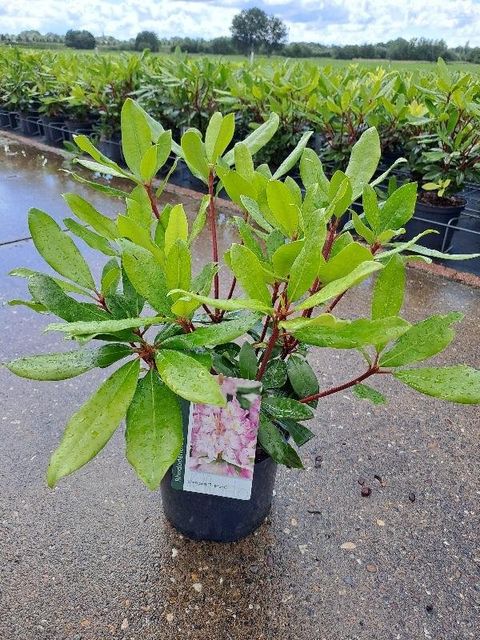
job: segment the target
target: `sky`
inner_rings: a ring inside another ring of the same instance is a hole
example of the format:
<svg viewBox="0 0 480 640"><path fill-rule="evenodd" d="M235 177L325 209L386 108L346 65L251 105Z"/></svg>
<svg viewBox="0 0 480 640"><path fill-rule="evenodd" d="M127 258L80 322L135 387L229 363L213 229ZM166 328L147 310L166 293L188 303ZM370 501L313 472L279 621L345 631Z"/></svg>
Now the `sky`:
<svg viewBox="0 0 480 640"><path fill-rule="evenodd" d="M141 29L153 30L161 37L183 36L210 38L228 34L233 16L242 9L256 6L281 18L288 25L289 41L309 41L330 44L357 44L390 40L400 36L408 39L413 37L444 38L450 46L464 45L468 40L471 46L480 46L480 0L242 0L17 0L0 4L0 33L17 33L27 28L63 34L70 28L87 29L97 36L104 34L123 39L134 37Z"/></svg>

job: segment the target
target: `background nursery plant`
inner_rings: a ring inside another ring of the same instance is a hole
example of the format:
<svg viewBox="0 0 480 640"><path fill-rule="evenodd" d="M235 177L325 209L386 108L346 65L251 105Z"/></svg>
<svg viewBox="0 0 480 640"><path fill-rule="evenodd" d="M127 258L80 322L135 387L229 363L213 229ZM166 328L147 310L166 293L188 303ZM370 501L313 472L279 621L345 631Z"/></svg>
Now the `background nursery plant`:
<svg viewBox="0 0 480 640"><path fill-rule="evenodd" d="M91 171L114 176L125 182L125 191L91 181L89 185L123 202L124 209L113 221L76 193L63 196L75 218L66 218L67 235L47 213L33 208L29 213L30 231L36 248L57 276L18 268L12 274L26 278L31 299L23 302L37 312L57 315L61 321L49 325L47 330L58 331L78 344L68 352L19 358L6 365L16 375L37 380L61 380L80 375L95 367L105 368L124 360L70 420L47 469L49 486L83 466L103 448L126 416L126 457L149 489L156 489L182 448L182 401L222 406L226 403L216 374L262 381L263 388L257 456L263 451L276 462L292 467L303 466L296 449L315 435L302 423L314 417L314 409L324 396L349 389L359 398L382 404L384 396L369 384L379 375L390 377L422 393L457 403L480 403L480 372L463 364L443 367L423 365L425 361L445 349L454 337L453 325L462 319L456 311L433 316L413 325L401 316L406 279L405 267L409 260L427 259L428 251L416 244L427 231L406 242L399 239L415 208L417 184L408 183L393 191L385 202L378 202L375 188L389 172L374 178L380 158L380 141L376 129L368 128L353 147L345 172L337 171L328 179L314 150L305 148L304 137L273 174L266 164L255 167L253 156L274 137L280 118L274 113L241 142L232 146L236 115L212 114L204 138L197 129L189 128L178 143L134 101L127 99L121 113L122 150L128 168L123 168L98 151L86 136L75 136L77 147L91 158L80 157L78 162ZM158 196L168 179L157 190L153 180L172 152L186 163L193 175L209 188L191 225L181 204L159 207ZM311 347L357 351L364 364L351 379L323 390L307 359ZM238 230L238 240L220 257L217 239L217 195L223 188L240 209L232 219ZM342 318L335 313L338 302L354 287L371 276L375 277L369 317ZM211 238L211 256L198 273L192 273L192 255L205 225ZM100 278L95 278L72 238L75 236L106 258ZM346 215L358 199L362 199L364 215L352 214L352 223L345 223ZM301 184L285 175L299 162Z"/></svg>

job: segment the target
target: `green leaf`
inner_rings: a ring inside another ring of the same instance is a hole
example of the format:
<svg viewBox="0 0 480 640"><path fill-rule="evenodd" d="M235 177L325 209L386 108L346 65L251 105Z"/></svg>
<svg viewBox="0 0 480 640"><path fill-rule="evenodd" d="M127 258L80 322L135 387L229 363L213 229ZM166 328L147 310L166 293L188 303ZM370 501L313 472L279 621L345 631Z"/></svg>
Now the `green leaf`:
<svg viewBox="0 0 480 640"><path fill-rule="evenodd" d="M260 415L260 424L258 434L258 439L262 447L275 462L282 464L290 468L303 468L303 464L296 451L288 444L279 431L265 416Z"/></svg>
<svg viewBox="0 0 480 640"><path fill-rule="evenodd" d="M268 143L277 130L280 122L279 116L276 113L272 112L267 120L244 139L243 142L250 152L252 156ZM230 150L224 157L223 160L230 166L234 163L234 151Z"/></svg>
<svg viewBox="0 0 480 640"><path fill-rule="evenodd" d="M306 189L316 184L323 192L328 193L329 189L329 182L325 175L322 164L316 152L312 149L307 148L303 151L300 163L300 173L302 181Z"/></svg>
<svg viewBox="0 0 480 640"><path fill-rule="evenodd" d="M67 295L54 279L42 274L35 274L28 279L28 287L34 301L41 304L52 313L68 322L72 322L78 320L105 320L109 317L107 313L93 304L79 302Z"/></svg>
<svg viewBox="0 0 480 640"><path fill-rule="evenodd" d="M165 272L167 287L169 291L169 296L173 295L172 311L177 315L181 317L189 315L192 305L185 304L178 299L183 297L171 292L179 289L184 290L190 288L191 278L191 256L188 248L185 242L179 239L173 245L168 254L165 266Z"/></svg>
<svg viewBox="0 0 480 640"><path fill-rule="evenodd" d="M244 245L233 244L230 250L231 268L242 287L251 298L259 300L267 305L271 305L271 295L265 281L265 271L260 262L254 253Z"/></svg>
<svg viewBox="0 0 480 640"><path fill-rule="evenodd" d="M31 276L38 275L48 277L52 280L64 291L72 292L76 293L80 295L88 295L85 289L79 287L73 284L46 274L32 270L27 268L20 267L11 270L7 275L29 279Z"/></svg>
<svg viewBox="0 0 480 640"><path fill-rule="evenodd" d="M152 205L146 189L143 185L137 185L130 193L126 200L127 211L126 215L139 225L149 231L150 229L153 218Z"/></svg>
<svg viewBox="0 0 480 640"><path fill-rule="evenodd" d="M286 418L296 420L307 420L313 418L314 414L312 410L308 405L291 398L276 396L264 396L262 400L262 409L275 418L281 419Z"/></svg>
<svg viewBox="0 0 480 640"><path fill-rule="evenodd" d="M313 131L308 131L304 133L295 147L280 165L275 172L272 177L274 179L278 179L287 173L293 168L300 158L305 148L308 141L313 133Z"/></svg>
<svg viewBox="0 0 480 640"><path fill-rule="evenodd" d="M116 291L120 280L121 274L121 270L116 259L110 259L105 265L102 271L101 282L101 292L104 297L110 293Z"/></svg>
<svg viewBox="0 0 480 640"><path fill-rule="evenodd" d="M244 342L239 353L239 368L241 377L246 379L255 380L256 378L258 366L257 356L253 347L249 342Z"/></svg>
<svg viewBox="0 0 480 640"><path fill-rule="evenodd" d="M148 250L127 241L123 241L121 245L122 247L122 265L130 281L137 292L158 312L167 316L171 314L171 304L170 300L167 296L168 291L165 274L160 266L153 256Z"/></svg>
<svg viewBox="0 0 480 640"><path fill-rule="evenodd" d="M109 377L70 420L67 425L61 443L51 457L47 474L47 481L50 488L54 487L59 479L76 471L92 459L106 444L112 436L126 412L134 393L139 372L140 364L138 359L124 365Z"/></svg>
<svg viewBox="0 0 480 640"><path fill-rule="evenodd" d="M127 412L126 421L126 457L140 478L150 490L157 489L164 475L175 461L181 451L183 439L182 416L178 399L167 386L163 384L155 370L150 370L145 376L138 381L136 390Z"/></svg>
<svg viewBox="0 0 480 640"><path fill-rule="evenodd" d="M282 419L277 421L283 429L285 429L292 438L297 446L299 447L305 444L317 435L305 426L293 420L286 419Z"/></svg>
<svg viewBox="0 0 480 640"><path fill-rule="evenodd" d="M321 282L325 284L338 280L347 276L355 270L359 265L373 260L372 255L368 248L356 242L353 242L348 244L327 262L318 269L318 276Z"/></svg>
<svg viewBox="0 0 480 640"><path fill-rule="evenodd" d="M134 176L120 169L118 170L114 168L110 165L107 166L103 164L86 159L82 158L76 158L72 161L96 173L99 173L103 175L111 176L129 180L135 180Z"/></svg>
<svg viewBox="0 0 480 640"><path fill-rule="evenodd" d="M192 224L191 232L188 241L189 248L202 231L206 223L207 217L207 211L209 203L209 199L208 196L204 196L201 201L197 214Z"/></svg>
<svg viewBox="0 0 480 640"><path fill-rule="evenodd" d="M303 247L291 266L290 274L287 291L288 299L294 301L302 297L311 286L315 280L319 270L319 264L322 257L322 248L325 241L326 233L326 225L322 219L317 219L306 232L306 235Z"/></svg>
<svg viewBox="0 0 480 640"><path fill-rule="evenodd" d="M369 244L372 245L375 240L375 236L374 232L370 230L359 215L354 211L352 211L352 216L351 225L352 223L356 233L362 238Z"/></svg>
<svg viewBox="0 0 480 640"><path fill-rule="evenodd" d="M319 392L319 386L317 376L307 361L303 357L296 355L290 355L287 361L287 368L288 378L295 393L299 398L304 398Z"/></svg>
<svg viewBox="0 0 480 640"><path fill-rule="evenodd" d="M227 169L221 167L217 167L217 172L222 182L223 187L233 202L240 205L243 197L248 197L255 198L257 192L254 184L235 171Z"/></svg>
<svg viewBox="0 0 480 640"><path fill-rule="evenodd" d="M403 305L405 291L406 273L403 259L397 255L393 255L382 270L378 275L375 284L372 302L372 319L384 318L386 317L395 316L400 312Z"/></svg>
<svg viewBox="0 0 480 640"><path fill-rule="evenodd" d="M181 144L184 158L189 168L193 174L207 184L210 171L207 160L205 151L205 147L198 132L191 130L187 130L181 138Z"/></svg>
<svg viewBox="0 0 480 640"><path fill-rule="evenodd" d="M153 242L150 236L150 232L133 219L122 215L119 215L117 219L118 228L121 235L151 252L161 266L164 264L165 258L163 250Z"/></svg>
<svg viewBox="0 0 480 640"><path fill-rule="evenodd" d="M178 240L187 241L188 235L188 223L184 208L182 204L176 204L170 211L168 222L165 232L164 247L165 253L167 256L174 243Z"/></svg>
<svg viewBox="0 0 480 640"><path fill-rule="evenodd" d="M264 304L260 301L255 299L248 299L234 298L226 300L212 298L182 289L176 289L171 291L170 291L168 295L172 295L181 294L181 299L186 301L191 300L196 300L202 304L210 305L216 308L228 311L245 310L249 310L256 311L270 315L273 313L273 308Z"/></svg>
<svg viewBox="0 0 480 640"><path fill-rule="evenodd" d="M406 242L398 243L392 243L389 245L395 248L383 252L376 255L376 260L384 260L391 257L391 256L409 250L413 246L415 246L417 241L422 237L433 233L438 235L438 231L433 230L429 229L422 232L410 240Z"/></svg>
<svg viewBox="0 0 480 640"><path fill-rule="evenodd" d="M92 189L108 195L115 198L121 198L122 200L127 197L128 197L128 193L110 186L97 182L89 180L78 174L72 171L64 170L64 172L73 178L77 182L85 185Z"/></svg>
<svg viewBox="0 0 480 640"><path fill-rule="evenodd" d="M225 406L226 402L216 378L210 374L208 369L200 364L192 357L181 351L162 349L156 353L156 362L159 373L163 381L174 393L191 402Z"/></svg>
<svg viewBox="0 0 480 640"><path fill-rule="evenodd" d="M104 170L103 174L109 170L116 172L109 175L116 175L119 177L130 177L128 173L123 170L119 165L103 154L93 145L87 136L83 135L74 135L73 140L78 147L92 157L95 162L103 166Z"/></svg>
<svg viewBox="0 0 480 640"><path fill-rule="evenodd" d="M297 241L290 242L286 244L282 244L276 249L271 258L275 274L281 278L285 278L289 274L293 264L300 253L304 245L304 240L295 240Z"/></svg>
<svg viewBox="0 0 480 640"><path fill-rule="evenodd" d="M49 380L59 381L77 376L95 367L104 367L132 353L131 349L125 345L119 344L103 345L99 350L78 349L73 351L58 353L37 355L16 359L6 364L7 368L16 375L25 378L44 381Z"/></svg>
<svg viewBox="0 0 480 640"><path fill-rule="evenodd" d="M408 248L408 250L416 253L421 255L440 259L453 260L467 260L474 259L480 257L480 253L466 254L456 254L446 253L425 247L420 245L412 244Z"/></svg>
<svg viewBox="0 0 480 640"><path fill-rule="evenodd" d="M127 98L122 107L121 114L122 149L126 164L137 178L141 178L141 165L143 157L152 144L150 127L142 109L131 98Z"/></svg>
<svg viewBox="0 0 480 640"><path fill-rule="evenodd" d="M205 146L208 159L210 163L215 163L219 157L221 157L232 140L235 128L235 113L230 113L223 117L217 111L212 117L206 131L205 140Z"/></svg>
<svg viewBox="0 0 480 640"><path fill-rule="evenodd" d="M87 263L70 237L63 232L55 221L49 215L38 209L32 208L28 213L28 222L33 241L38 251L49 265L56 271L65 277L88 289L95 289L95 285Z"/></svg>
<svg viewBox="0 0 480 640"><path fill-rule="evenodd" d="M393 376L421 393L452 402L463 404L480 404L480 371L464 365L457 365L448 367L408 369L394 372Z"/></svg>
<svg viewBox="0 0 480 640"><path fill-rule="evenodd" d="M157 324L163 324L168 321L168 318L157 316L149 316L138 318L127 318L115 320L106 320L90 322L82 321L73 321L66 323L52 323L47 326L46 331L59 331L64 332L72 336L85 335L95 335L115 333L127 329L133 328L146 327Z"/></svg>
<svg viewBox="0 0 480 640"><path fill-rule="evenodd" d="M8 306L24 306L38 313L48 313L48 309L43 305L37 302L29 300L13 299L8 301Z"/></svg>
<svg viewBox="0 0 480 640"><path fill-rule="evenodd" d="M369 386L364 384L359 383L352 387L352 392L356 397L360 399L364 399L369 401L375 405L386 404L386 398L381 393Z"/></svg>
<svg viewBox="0 0 480 640"><path fill-rule="evenodd" d="M247 196L242 195L240 198L241 203L246 210L250 216L257 224L260 228L269 233L273 231L273 227L264 217L261 211L257 202L251 198Z"/></svg>
<svg viewBox="0 0 480 640"><path fill-rule="evenodd" d="M412 217L415 209L417 194L417 183L407 183L393 192L385 202L379 211L380 220L377 229L377 233L389 229L398 229L403 227Z"/></svg>
<svg viewBox="0 0 480 640"><path fill-rule="evenodd" d="M188 334L172 337L164 342L165 348L174 349L193 349L197 347L210 347L230 342L243 335L255 325L259 318L258 314L247 312L239 318L203 327L199 327L193 332Z"/></svg>
<svg viewBox="0 0 480 640"><path fill-rule="evenodd" d="M280 359L271 360L268 365L262 378L262 384L264 389L275 389L283 387L287 380L287 368L285 362Z"/></svg>
<svg viewBox="0 0 480 640"><path fill-rule="evenodd" d="M77 217L88 225L92 227L92 229L105 238L112 240L118 238L118 232L114 221L106 216L98 212L93 205L79 195L72 193L66 193L63 197L72 211Z"/></svg>
<svg viewBox="0 0 480 640"><path fill-rule="evenodd" d="M373 126L364 132L355 144L352 149L349 162L345 173L350 179L352 190L353 200L357 199L362 193L365 185L369 183L377 168L381 155L380 139L377 131Z"/></svg>
<svg viewBox="0 0 480 640"><path fill-rule="evenodd" d="M234 150L235 168L238 173L245 179L249 181L253 180L254 174L254 165L253 161L252 156L248 148L245 144L240 142L235 145Z"/></svg>
<svg viewBox="0 0 480 640"><path fill-rule="evenodd" d="M82 225L70 218L63 219L65 225L69 231L81 239L90 247L108 256L114 256L118 254L110 245L106 238L90 230L89 228Z"/></svg>
<svg viewBox="0 0 480 640"><path fill-rule="evenodd" d="M343 293L354 286L358 284L374 272L382 268L382 265L373 261L365 261L344 277L329 283L317 293L309 297L301 304L296 306L294 310L301 310L308 309L323 303L332 298Z"/></svg>
<svg viewBox="0 0 480 640"><path fill-rule="evenodd" d="M335 319L331 314L323 314L313 319L305 319L299 318L289 321L282 322L281 326L285 328L299 340L304 343L322 347L341 349L356 349L371 345L373 346L382 345L396 339L408 330L410 324L400 318L387 318L376 320L359 319L351 321Z"/></svg>
<svg viewBox="0 0 480 640"><path fill-rule="evenodd" d="M279 227L286 235L290 237L294 236L298 228L299 220L299 210L290 191L286 185L279 181L269 181L266 190L268 205Z"/></svg>
<svg viewBox="0 0 480 640"><path fill-rule="evenodd" d="M452 323L460 321L463 317L463 313L454 312L444 315L435 315L414 325L400 337L388 352L384 353L380 359L380 366L396 367L424 360L444 350L454 338L455 332L449 327Z"/></svg>
<svg viewBox="0 0 480 640"><path fill-rule="evenodd" d="M141 160L140 167L140 176L144 183L150 183L162 166L164 166L170 155L172 147L171 131L164 131L160 136L157 143L147 148Z"/></svg>

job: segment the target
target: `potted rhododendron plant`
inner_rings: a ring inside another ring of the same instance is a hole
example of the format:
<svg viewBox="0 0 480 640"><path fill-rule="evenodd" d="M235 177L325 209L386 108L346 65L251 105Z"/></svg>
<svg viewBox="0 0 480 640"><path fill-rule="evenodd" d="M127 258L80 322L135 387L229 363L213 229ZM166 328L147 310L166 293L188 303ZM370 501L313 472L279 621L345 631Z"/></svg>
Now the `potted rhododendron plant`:
<svg viewBox="0 0 480 640"><path fill-rule="evenodd" d="M270 508L277 464L301 469L302 461L297 449L315 435L303 422L310 420L323 397L347 389L378 404L385 399L374 387L376 376L386 376L421 393L458 403L480 403L480 372L462 364L443 367L424 365L425 360L445 349L455 335L452 327L462 316L452 310L411 325L402 315L407 261L418 258L418 237L406 242L398 241L416 206L416 183L405 184L379 203L374 187L385 179L385 174L373 179L381 155L377 130L368 128L354 146L345 172L337 171L328 179L315 152L299 144L272 175L267 165L254 166L254 154L274 136L279 120L275 114L233 147L235 115L213 114L204 137L193 127L184 133L179 144L134 101L127 99L121 113L122 147L126 169L102 155L84 135L74 137L78 148L90 156L77 159L87 169L124 180L125 190L101 185L101 191L124 201L123 211L113 220L77 194L63 196L75 217L64 220L69 232L65 234L48 214L35 208L29 212L29 225L35 247L56 274L17 269L12 274L27 278L31 299L24 302L35 311L54 314L61 319L47 327L72 339L76 346L66 352L18 358L7 365L14 374L37 380L64 380L96 368L114 367L99 388L71 418L60 443L51 458L46 478L50 487L88 463L108 442L125 417L126 456L140 478L151 490L161 486L166 517L181 531L194 538L232 541L250 533L263 521ZM189 222L181 204L160 207L154 179L173 151L208 188L193 222ZM310 349L357 350L364 362L363 368L331 388L321 388L309 361ZM370 315L345 319L336 314L337 304L352 288L369 278L374 278ZM217 240L217 196L223 188L239 209L232 217L239 236L221 256ZM101 278L94 278L72 235L105 257ZM197 240L205 225L211 244L211 256L201 255L202 269L191 272ZM342 218L361 197L364 213L343 226ZM285 175L299 162L301 185Z"/></svg>

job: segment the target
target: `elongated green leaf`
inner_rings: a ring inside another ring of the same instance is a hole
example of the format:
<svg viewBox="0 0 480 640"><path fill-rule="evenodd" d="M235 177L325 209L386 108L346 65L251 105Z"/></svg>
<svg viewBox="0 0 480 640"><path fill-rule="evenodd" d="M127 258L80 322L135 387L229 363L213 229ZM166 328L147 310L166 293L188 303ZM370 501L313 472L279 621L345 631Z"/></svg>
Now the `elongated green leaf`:
<svg viewBox="0 0 480 640"><path fill-rule="evenodd" d="M315 280L319 270L319 264L322 259L322 248L324 244L326 235L326 225L322 218L318 218L311 221L307 230L306 228L304 245L291 267L287 291L288 299L292 301L298 300L311 286Z"/></svg>
<svg viewBox="0 0 480 640"><path fill-rule="evenodd" d="M212 298L184 290L180 289L176 289L169 292L169 295L181 294L181 298L187 301L190 300L196 300L202 304L210 305L216 308L229 311L244 310L249 310L256 311L270 315L273 313L273 308L264 304L260 301L255 299L248 299L234 298L226 300Z"/></svg>
<svg viewBox="0 0 480 640"><path fill-rule="evenodd" d="M11 372L20 377L37 380L62 380L78 376L95 367L104 367L132 353L128 346L120 344L103 345L99 350L79 349L63 353L45 354L19 358L10 362L6 366Z"/></svg>
<svg viewBox="0 0 480 640"><path fill-rule="evenodd" d="M88 289L94 289L95 285L87 263L70 237L63 232L55 221L49 215L38 209L30 209L28 216L28 222L33 241L38 251L49 265L56 271L65 277Z"/></svg>
<svg viewBox="0 0 480 640"><path fill-rule="evenodd" d="M181 144L184 158L189 168L193 174L207 184L209 175L209 168L205 151L205 147L197 131L189 130L184 133L181 139Z"/></svg>
<svg viewBox="0 0 480 640"><path fill-rule="evenodd" d="M275 396L265 396L262 400L262 409L275 418L281 419L286 418L296 420L307 420L313 418L314 414L312 410L307 404L301 403L294 399L285 397Z"/></svg>
<svg viewBox="0 0 480 640"><path fill-rule="evenodd" d="M113 175L117 175L120 177L129 177L129 174L122 169L119 165L103 154L94 146L86 135L74 135L73 139L76 145L83 151L89 154L95 162L103 166L106 170L109 169L114 171Z"/></svg>
<svg viewBox="0 0 480 640"><path fill-rule="evenodd" d="M200 364L192 357L181 351L162 349L156 353L156 362L159 373L163 381L174 393L191 402L225 406L226 402L217 379L209 373L208 369Z"/></svg>
<svg viewBox="0 0 480 640"><path fill-rule="evenodd" d="M261 211L257 202L251 198L247 196L242 195L240 198L241 203L246 210L250 216L257 224L260 228L270 233L273 231L273 226L266 220Z"/></svg>
<svg viewBox="0 0 480 640"><path fill-rule="evenodd" d="M107 320L91 322L79 321L77 322L73 321L66 323L52 323L47 326L46 331L59 331L67 333L72 336L81 335L94 335L116 333L123 330L133 328L146 327L157 324L163 324L170 321L169 319L161 316L150 316L138 318L127 318L116 320Z"/></svg>
<svg viewBox="0 0 480 640"><path fill-rule="evenodd" d="M207 211L209 203L209 199L208 196L204 196L201 202L199 207L198 212L192 224L190 235L188 239L188 246L190 247L202 231L206 223L207 217Z"/></svg>
<svg viewBox="0 0 480 640"><path fill-rule="evenodd" d="M170 155L172 148L172 144L171 131L164 131L158 139L157 143L147 148L142 158L140 165L140 176L145 183L149 183L156 175L160 169L167 161Z"/></svg>
<svg viewBox="0 0 480 640"><path fill-rule="evenodd" d="M70 420L67 425L61 443L51 457L47 474L47 480L49 487L54 487L59 479L76 471L92 459L106 444L112 436L125 414L134 394L140 366L138 359L124 365L109 377Z"/></svg>
<svg viewBox="0 0 480 640"><path fill-rule="evenodd" d="M253 347L249 342L244 342L240 350L239 355L239 368L241 377L244 378L254 380L257 374L258 364L257 356Z"/></svg>
<svg viewBox="0 0 480 640"><path fill-rule="evenodd" d="M312 149L307 148L303 151L300 163L300 173L302 181L306 189L316 184L323 192L328 193L329 187L329 182L324 173L322 164L316 152Z"/></svg>
<svg viewBox="0 0 480 640"><path fill-rule="evenodd" d="M319 386L317 378L313 370L307 361L303 357L296 355L291 355L287 361L287 368L288 378L293 389L299 398L304 398L319 392Z"/></svg>
<svg viewBox="0 0 480 640"><path fill-rule="evenodd" d="M464 365L457 365L448 367L411 369L396 371L393 376L421 393L452 402L464 404L480 404L480 371Z"/></svg>
<svg viewBox="0 0 480 640"><path fill-rule="evenodd" d="M48 277L52 280L64 291L73 292L82 295L88 295L85 289L66 281L53 277L49 275L26 268L22 267L14 269L10 271L8 275L25 278L28 279L32 276L36 275L40 275Z"/></svg>
<svg viewBox="0 0 480 640"><path fill-rule="evenodd" d="M372 178L377 168L381 156L380 139L377 131L373 126L364 132L353 147L348 165L345 173L351 180L353 200L357 199L362 193L364 187Z"/></svg>
<svg viewBox="0 0 480 640"><path fill-rule="evenodd" d="M290 237L294 236L297 231L299 222L299 210L290 191L286 185L279 181L270 181L267 185L266 193L269 207L279 227L284 233Z"/></svg>
<svg viewBox="0 0 480 640"><path fill-rule="evenodd" d="M210 347L230 342L243 335L256 324L259 318L259 314L251 313L245 313L244 315L236 319L197 328L194 332L184 335L175 336L167 340L163 343L166 349L192 349L198 347Z"/></svg>
<svg viewBox="0 0 480 640"><path fill-rule="evenodd" d="M258 434L258 439L263 449L273 460L279 464L283 464L290 468L303 468L303 464L296 451L288 444L279 431L271 421L261 414L260 417L260 424Z"/></svg>
<svg viewBox="0 0 480 640"><path fill-rule="evenodd" d="M188 223L184 208L182 204L173 206L170 212L167 226L165 230L164 247L165 253L167 256L174 243L178 240L187 241L188 235Z"/></svg>
<svg viewBox="0 0 480 640"><path fill-rule="evenodd" d="M308 131L304 133L295 147L280 165L271 178L278 179L290 171L296 164L300 158L310 138L314 131Z"/></svg>
<svg viewBox="0 0 480 640"><path fill-rule="evenodd" d="M386 404L386 398L381 393L369 386L364 384L357 384L352 387L352 392L356 397L360 399L364 399L369 401L375 405Z"/></svg>
<svg viewBox="0 0 480 640"><path fill-rule="evenodd" d="M150 127L145 116L143 111L136 102L128 97L122 106L121 115L122 149L126 164L137 178L141 178L141 163L145 154L152 144Z"/></svg>
<svg viewBox="0 0 480 640"><path fill-rule="evenodd" d="M272 255L272 262L275 274L281 278L285 278L289 274L293 264L300 253L304 245L304 240L299 240L280 245Z"/></svg>
<svg viewBox="0 0 480 640"><path fill-rule="evenodd" d="M104 297L111 293L116 291L121 277L121 269L116 259L110 259L104 266L102 271L101 282L101 292Z"/></svg>
<svg viewBox="0 0 480 640"><path fill-rule="evenodd" d="M468 260L478 258L480 257L480 253L464 254L456 254L446 253L425 247L420 245L412 244L408 248L408 250L421 255L440 259L453 260Z"/></svg>
<svg viewBox="0 0 480 640"><path fill-rule="evenodd" d="M165 275L161 267L149 251L139 246L124 240L122 243L122 265L130 281L136 290L154 309L160 313L168 316L171 312L171 302L167 295L168 291Z"/></svg>
<svg viewBox="0 0 480 640"><path fill-rule="evenodd" d="M254 165L253 161L252 156L248 148L245 144L240 142L236 144L234 148L235 168L238 173L244 178L249 181L253 180L254 176Z"/></svg>
<svg viewBox="0 0 480 640"><path fill-rule="evenodd" d="M222 155L230 143L233 137L235 126L235 113L227 114L224 118L218 111L212 115L206 131L205 138L205 146L207 158L210 163L215 163Z"/></svg>
<svg viewBox="0 0 480 640"><path fill-rule="evenodd" d="M123 215L119 215L117 219L117 223L119 231L123 237L127 238L136 244L150 251L159 263L160 265L164 265L165 258L163 250L151 240L149 231L132 219Z"/></svg>
<svg viewBox="0 0 480 640"><path fill-rule="evenodd" d="M278 389L283 387L287 380L287 370L285 362L280 359L276 359L270 361L262 378L262 384L264 389Z"/></svg>
<svg viewBox="0 0 480 640"><path fill-rule="evenodd" d="M93 304L79 302L67 295L54 279L42 274L34 274L28 280L28 287L34 301L41 304L52 313L68 322L72 322L78 320L105 320L109 317L107 313Z"/></svg>
<svg viewBox="0 0 480 640"><path fill-rule="evenodd" d="M338 280L347 276L355 270L359 265L373 260L371 252L364 246L356 242L350 242L326 263L318 269L318 276L322 283L326 284Z"/></svg>
<svg viewBox="0 0 480 640"><path fill-rule="evenodd" d="M103 175L110 176L131 180L135 180L135 177L132 175L122 171L114 168L110 165L107 166L98 162L91 161L87 159L81 158L76 158L74 162L96 173L99 173Z"/></svg>
<svg viewBox="0 0 480 640"><path fill-rule="evenodd" d="M92 189L108 195L115 198L119 198L123 199L128 197L128 193L110 186L97 182L89 180L78 174L72 171L64 170L66 174L70 176L77 182L85 185Z"/></svg>
<svg viewBox="0 0 480 640"><path fill-rule="evenodd" d="M460 321L464 315L460 313L455 312L445 315L436 315L414 325L405 333L401 336L388 352L384 353L380 359L380 366L396 367L424 360L444 350L454 338L455 332L449 327L452 323Z"/></svg>
<svg viewBox="0 0 480 640"><path fill-rule="evenodd" d="M75 220L67 217L63 222L69 231L81 239L90 247L95 250L99 251L105 255L110 256L114 256L118 254L110 245L106 238L92 231L87 227L80 224Z"/></svg>
<svg viewBox="0 0 480 640"><path fill-rule="evenodd" d="M383 318L397 315L400 311L402 307L404 298L406 275L404 262L402 258L397 255L393 255L382 270L378 275L375 284L372 302L372 319Z"/></svg>
<svg viewBox="0 0 480 640"><path fill-rule="evenodd" d="M380 219L377 228L377 233L389 229L398 229L404 227L406 223L410 220L414 213L417 195L417 183L407 183L399 188L391 194L380 209L379 214Z"/></svg>
<svg viewBox="0 0 480 640"><path fill-rule="evenodd" d="M378 199L375 190L369 185L365 185L363 191L362 204L366 219L372 230L376 232L379 226L380 220L380 212L378 204Z"/></svg>
<svg viewBox="0 0 480 640"><path fill-rule="evenodd" d="M329 283L317 293L309 297L301 304L296 306L294 310L299 310L308 309L321 304L341 294L364 280L374 272L382 268L382 265L373 261L364 261L350 273L344 277Z"/></svg>
<svg viewBox="0 0 480 640"><path fill-rule="evenodd" d="M408 330L410 324L400 318L385 318L377 320L360 319L351 321L335 319L331 314L324 314L310 320L298 318L290 321L281 322L281 326L285 328L302 342L322 347L327 347L339 349L348 349L359 348L371 345L373 346L382 345L396 339Z"/></svg>
<svg viewBox="0 0 480 640"><path fill-rule="evenodd" d="M244 245L233 244L230 250L231 269L244 290L251 298L259 300L268 306L271 302L271 295L265 281L265 272L260 262L255 254Z"/></svg>
<svg viewBox="0 0 480 640"><path fill-rule="evenodd" d="M37 302L29 300L13 299L8 301L8 306L24 306L38 313L46 313L48 312L47 308L43 305Z"/></svg>
<svg viewBox="0 0 480 640"><path fill-rule="evenodd" d="M268 120L258 127L242 141L246 146L252 155L252 156L268 143L277 130L280 122L279 116L273 112L269 116ZM224 156L223 160L230 166L234 163L234 152L232 149Z"/></svg>
<svg viewBox="0 0 480 640"><path fill-rule="evenodd" d="M155 370L150 370L146 375L138 381L136 390L127 412L126 421L126 457L140 478L150 490L157 489L163 477L180 453L183 441L182 416L178 399L167 386L163 384Z"/></svg>
<svg viewBox="0 0 480 640"><path fill-rule="evenodd" d="M384 261L385 260L393 255L409 250L412 246L416 245L416 242L422 237L431 234L438 234L438 231L432 230L430 229L422 232L410 240L405 242L399 243L392 243L388 246L391 246L395 248L385 251L376 255L376 259Z"/></svg>
<svg viewBox="0 0 480 640"><path fill-rule="evenodd" d="M114 221L96 210L94 206L77 194L73 193L65 193L63 197L74 214L81 220L91 227L95 231L102 236L110 240L113 240L118 237L118 232Z"/></svg>

